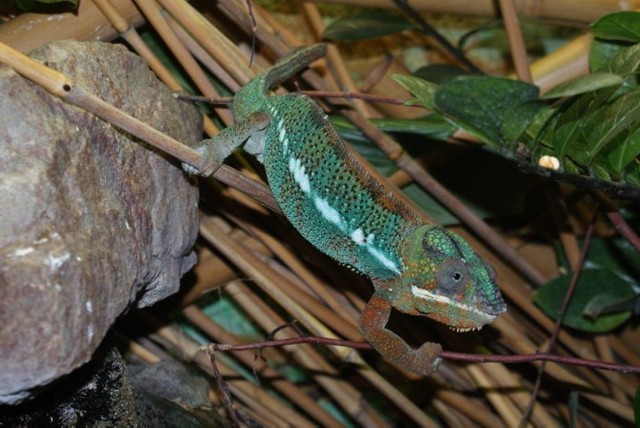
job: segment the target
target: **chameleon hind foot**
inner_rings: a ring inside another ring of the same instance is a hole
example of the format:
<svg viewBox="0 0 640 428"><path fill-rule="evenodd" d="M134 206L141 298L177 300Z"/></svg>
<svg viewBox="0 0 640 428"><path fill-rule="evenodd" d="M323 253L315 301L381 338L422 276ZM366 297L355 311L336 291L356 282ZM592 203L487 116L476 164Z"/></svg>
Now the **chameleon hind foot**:
<svg viewBox="0 0 640 428"><path fill-rule="evenodd" d="M206 139L199 142L191 148L198 152L201 154L200 167L196 167L184 162L182 164L183 170L189 174L194 175L199 175L207 177L215 173L216 170L220 168L226 157L221 158L217 156L217 151L212 149L216 144L216 139Z"/></svg>

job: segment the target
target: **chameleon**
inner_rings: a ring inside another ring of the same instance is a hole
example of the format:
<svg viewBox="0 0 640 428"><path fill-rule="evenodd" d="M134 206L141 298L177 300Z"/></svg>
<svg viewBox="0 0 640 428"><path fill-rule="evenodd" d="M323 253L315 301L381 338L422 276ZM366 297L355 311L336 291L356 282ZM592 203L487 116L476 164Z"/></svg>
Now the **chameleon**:
<svg viewBox="0 0 640 428"><path fill-rule="evenodd" d="M375 290L361 314L359 323L364 339L385 358L397 367L423 375L430 375L440 364L441 344L428 342L415 349L386 327L392 309L408 314L424 316L447 325L457 331L480 329L507 309L496 283L495 270L478 255L463 238L440 226L424 222L389 190L364 170L354 158L320 106L309 97L300 94L270 95L270 90L326 54L326 45L319 44L294 51L254 78L235 93L232 106L234 122L211 139L202 140L193 147L201 154L200 166L182 164L186 172L206 176L213 174L236 148L241 146L263 164L268 182L276 201L287 219L302 236L322 253L370 278Z"/></svg>

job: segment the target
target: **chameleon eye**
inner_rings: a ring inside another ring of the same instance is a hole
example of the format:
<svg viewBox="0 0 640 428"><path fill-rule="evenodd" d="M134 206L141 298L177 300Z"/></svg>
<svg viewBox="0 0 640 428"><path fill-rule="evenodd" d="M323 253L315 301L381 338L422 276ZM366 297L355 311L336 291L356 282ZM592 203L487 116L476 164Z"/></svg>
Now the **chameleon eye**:
<svg viewBox="0 0 640 428"><path fill-rule="evenodd" d="M455 259L449 259L444 261L438 270L437 275L437 287L443 291L452 292L456 292L465 286L469 277L466 265L461 260Z"/></svg>

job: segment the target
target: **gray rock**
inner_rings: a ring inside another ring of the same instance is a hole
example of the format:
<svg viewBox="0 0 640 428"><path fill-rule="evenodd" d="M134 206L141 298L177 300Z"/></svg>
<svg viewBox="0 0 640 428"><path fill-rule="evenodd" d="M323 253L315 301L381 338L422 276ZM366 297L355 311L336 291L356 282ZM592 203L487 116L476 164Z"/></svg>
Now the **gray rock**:
<svg viewBox="0 0 640 428"><path fill-rule="evenodd" d="M13 403L30 397L35 390L88 361L114 320L129 308L147 306L177 291L180 277L196 262L191 249L197 235L197 188L190 182L174 159L157 152L106 122L78 108L66 104L5 67L0 67L0 403ZM179 101L157 80L142 60L119 45L57 41L32 52L32 57L62 72L94 94L186 144L193 144L201 136L201 116L195 108Z"/></svg>

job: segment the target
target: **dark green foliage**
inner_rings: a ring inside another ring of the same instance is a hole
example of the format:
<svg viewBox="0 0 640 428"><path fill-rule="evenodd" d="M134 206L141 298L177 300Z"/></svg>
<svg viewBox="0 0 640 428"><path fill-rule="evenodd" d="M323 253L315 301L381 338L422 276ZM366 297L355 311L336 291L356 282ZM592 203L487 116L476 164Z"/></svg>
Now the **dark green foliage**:
<svg viewBox="0 0 640 428"><path fill-rule="evenodd" d="M371 10L365 10L354 15L341 19L335 21L326 28L322 36L323 40L351 41L367 39L371 39L415 28L414 24L399 15L385 11Z"/></svg>
<svg viewBox="0 0 640 428"><path fill-rule="evenodd" d="M78 6L79 0L13 0L13 3L20 9L24 11L30 11L37 8L41 5L49 5L67 3L70 8L75 8Z"/></svg>
<svg viewBox="0 0 640 428"><path fill-rule="evenodd" d="M503 155L528 164L535 169L542 154L558 158L561 172L580 175L582 179L591 180L595 183L610 182L630 186L640 186L640 92L637 75L640 58L640 24L640 12L625 12L607 16L592 25L592 29L598 38L591 49L590 65L593 73L559 84L540 98L535 87L521 81L492 77L460 77L439 85L410 76L396 76L396 81L413 93L421 104L488 144L498 148Z"/></svg>
<svg viewBox="0 0 640 428"><path fill-rule="evenodd" d="M625 311L601 315L595 319L585 314L585 309L596 299L602 302L615 302L634 297L635 293L630 282L610 270L600 269L587 269L581 272L575 292L569 304L563 320L564 325L580 330L593 333L600 333L609 331L617 327L627 320L631 316L631 311ZM534 300L543 310L546 314L553 318L557 318L563 300L568 288L571 278L571 274L565 274L551 281L535 293Z"/></svg>

